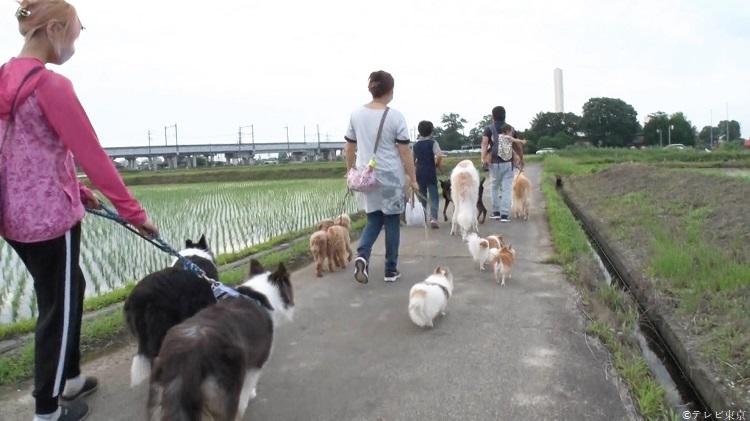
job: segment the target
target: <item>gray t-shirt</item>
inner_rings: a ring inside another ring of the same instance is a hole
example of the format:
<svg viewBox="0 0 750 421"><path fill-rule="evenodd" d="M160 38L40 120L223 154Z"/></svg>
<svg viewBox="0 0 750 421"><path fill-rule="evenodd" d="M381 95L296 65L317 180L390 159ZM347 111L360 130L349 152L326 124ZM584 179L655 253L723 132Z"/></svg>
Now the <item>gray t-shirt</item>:
<svg viewBox="0 0 750 421"><path fill-rule="evenodd" d="M375 171L380 187L372 192L364 193L359 195L360 206L367 213L381 211L387 215L402 213L404 209L405 173L398 149L398 144L409 144L410 139L406 120L400 112L391 108L384 123L379 146L374 158L376 163ZM379 125L385 109L374 109L363 106L358 108L352 113L346 136L346 140L357 144L356 168L364 168L372 158Z"/></svg>

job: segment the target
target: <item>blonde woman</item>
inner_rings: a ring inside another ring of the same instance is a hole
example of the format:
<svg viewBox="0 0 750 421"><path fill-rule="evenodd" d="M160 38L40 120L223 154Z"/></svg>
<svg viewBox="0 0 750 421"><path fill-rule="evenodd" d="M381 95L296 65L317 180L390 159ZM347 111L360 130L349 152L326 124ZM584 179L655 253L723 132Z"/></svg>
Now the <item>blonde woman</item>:
<svg viewBox="0 0 750 421"><path fill-rule="evenodd" d="M85 206L99 208L98 199L76 178L75 161L79 164L92 182L115 206L120 214L144 234L155 235L158 231L122 182L111 161L103 150L70 81L46 68L47 63L62 65L72 57L75 51L74 45L83 28L73 6L62 0L22 0L16 14L24 44L21 53L0 68L0 216L0 234L18 254L33 278L39 313L35 334L34 396L36 414L33 420L82 420L88 413L88 406L79 399L96 391L97 379L81 375L79 346L85 282L79 263L82 220Z"/></svg>

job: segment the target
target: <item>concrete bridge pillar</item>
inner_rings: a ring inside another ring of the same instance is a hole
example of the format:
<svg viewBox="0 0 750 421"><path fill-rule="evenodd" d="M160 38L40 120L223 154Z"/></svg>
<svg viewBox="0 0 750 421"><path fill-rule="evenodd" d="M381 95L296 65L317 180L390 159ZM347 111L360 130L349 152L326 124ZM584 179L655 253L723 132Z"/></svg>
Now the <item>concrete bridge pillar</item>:
<svg viewBox="0 0 750 421"><path fill-rule="evenodd" d="M137 169L136 162L136 158L127 158L127 168L131 170L133 170Z"/></svg>

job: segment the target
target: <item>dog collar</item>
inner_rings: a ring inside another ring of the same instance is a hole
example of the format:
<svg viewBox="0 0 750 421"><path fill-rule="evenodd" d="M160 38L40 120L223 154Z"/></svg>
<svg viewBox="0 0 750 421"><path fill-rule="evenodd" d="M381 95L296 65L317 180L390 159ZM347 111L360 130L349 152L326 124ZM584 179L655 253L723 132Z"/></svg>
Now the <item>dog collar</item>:
<svg viewBox="0 0 750 421"><path fill-rule="evenodd" d="M431 282L426 282L427 285L432 285L437 286L441 288L444 294L446 299L450 298L450 294L447 288L444 286L440 284Z"/></svg>

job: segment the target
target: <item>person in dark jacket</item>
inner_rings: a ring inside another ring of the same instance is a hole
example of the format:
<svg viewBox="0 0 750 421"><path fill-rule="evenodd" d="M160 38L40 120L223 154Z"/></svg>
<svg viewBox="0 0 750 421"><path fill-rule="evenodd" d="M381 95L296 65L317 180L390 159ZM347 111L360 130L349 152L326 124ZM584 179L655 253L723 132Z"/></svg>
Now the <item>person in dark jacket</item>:
<svg viewBox="0 0 750 421"><path fill-rule="evenodd" d="M416 175L420 193L422 197L419 198L424 208L427 209L427 204L425 199L429 198L430 206L431 227L435 229L439 228L438 219L439 199L437 185L437 174L436 169L441 158L442 154L439 144L432 137L434 127L432 122L428 121L421 121L418 126L419 137L413 148L416 167Z"/></svg>

